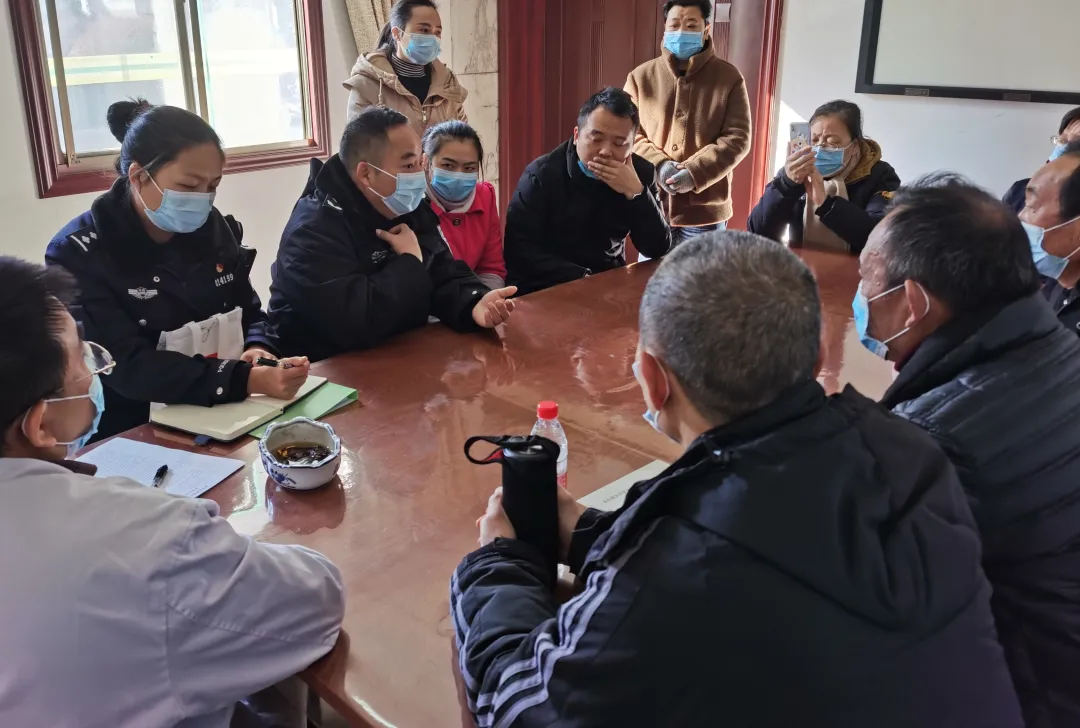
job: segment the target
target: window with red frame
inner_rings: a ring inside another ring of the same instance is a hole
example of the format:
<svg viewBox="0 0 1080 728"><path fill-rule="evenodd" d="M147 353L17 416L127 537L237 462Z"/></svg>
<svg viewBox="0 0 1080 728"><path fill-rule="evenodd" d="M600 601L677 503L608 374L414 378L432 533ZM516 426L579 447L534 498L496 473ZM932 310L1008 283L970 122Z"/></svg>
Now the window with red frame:
<svg viewBox="0 0 1080 728"><path fill-rule="evenodd" d="M111 183L111 165L121 145L110 133L105 118L110 103L133 97L186 108L207 120L222 138L228 157L227 171L246 171L297 163L329 153L326 81L320 0L10 0L27 116L41 197L48 197L105 189Z"/></svg>

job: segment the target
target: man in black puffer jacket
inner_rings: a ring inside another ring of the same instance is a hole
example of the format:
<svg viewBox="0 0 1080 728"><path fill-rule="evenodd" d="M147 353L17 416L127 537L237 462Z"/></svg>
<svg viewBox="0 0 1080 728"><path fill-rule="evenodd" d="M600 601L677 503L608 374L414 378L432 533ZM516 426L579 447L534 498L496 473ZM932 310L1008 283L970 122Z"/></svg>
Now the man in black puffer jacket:
<svg viewBox="0 0 1080 728"><path fill-rule="evenodd" d="M897 193L889 214L872 235L861 257L862 285L854 307L864 344L896 362L900 373L882 403L932 434L956 465L982 535L984 568L994 588L992 604L998 629L1029 728L1073 728L1080 725L1080 359L1080 340L1061 325L1038 290L1039 282L1024 230L1006 206L959 178L946 175L926 179Z"/></svg>
<svg viewBox="0 0 1080 728"><path fill-rule="evenodd" d="M820 303L812 273L784 246L747 233L718 232L691 239L671 252L649 283L641 305L641 337L634 367L653 424L687 451L658 477L634 485L624 506L614 513L586 510L558 488L563 559L584 585L583 593L560 607L545 560L534 546L517 539L496 493L480 523L482 548L466 557L453 576L450 600L468 705L482 728L653 726L749 728L1019 728L1021 714L994 627L975 525L951 463L926 434L851 390L830 398L814 380L820 349Z"/></svg>
<svg viewBox="0 0 1080 728"><path fill-rule="evenodd" d="M504 251L509 283L524 295L626 265L625 240L630 236L636 249L649 258L662 257L671 247L671 232L658 202L655 170L651 162L631 152L640 120L636 105L624 90L609 87L593 95L580 110L573 138L529 164L523 173L507 210Z"/></svg>
<svg viewBox="0 0 1080 728"><path fill-rule="evenodd" d="M404 115L382 106L365 109L345 127L338 152L325 163L312 159L309 179L284 231L274 266L268 315L276 330L281 352L305 351L313 362L344 353L372 348L406 331L426 325L432 315L452 329L463 332L492 328L506 320L513 309L513 288L489 290L463 262L455 260L439 230L438 218L424 201L425 180L421 165L421 142Z"/></svg>

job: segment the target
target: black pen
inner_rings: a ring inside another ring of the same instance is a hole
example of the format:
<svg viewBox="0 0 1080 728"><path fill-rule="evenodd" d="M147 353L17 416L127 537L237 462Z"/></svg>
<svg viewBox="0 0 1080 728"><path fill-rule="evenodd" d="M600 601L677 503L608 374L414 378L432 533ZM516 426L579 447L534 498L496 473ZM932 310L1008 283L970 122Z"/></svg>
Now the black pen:
<svg viewBox="0 0 1080 728"><path fill-rule="evenodd" d="M152 487L157 488L161 487L169 471L168 465L163 465L157 470L153 480Z"/></svg>
<svg viewBox="0 0 1080 728"><path fill-rule="evenodd" d="M276 360L270 359L263 357L259 357L256 361L256 365L259 366L278 367L280 363ZM282 364L282 369L287 369L292 368L293 365L289 363Z"/></svg>

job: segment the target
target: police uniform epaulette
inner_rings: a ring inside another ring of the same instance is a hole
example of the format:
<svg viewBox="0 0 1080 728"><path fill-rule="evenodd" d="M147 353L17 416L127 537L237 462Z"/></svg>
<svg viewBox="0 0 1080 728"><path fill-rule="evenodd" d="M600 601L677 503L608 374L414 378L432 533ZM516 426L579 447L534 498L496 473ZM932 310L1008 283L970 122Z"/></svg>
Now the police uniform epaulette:
<svg viewBox="0 0 1080 728"><path fill-rule="evenodd" d="M88 252L93 245L97 241L98 237L94 226L87 226L67 236L68 239L84 252Z"/></svg>

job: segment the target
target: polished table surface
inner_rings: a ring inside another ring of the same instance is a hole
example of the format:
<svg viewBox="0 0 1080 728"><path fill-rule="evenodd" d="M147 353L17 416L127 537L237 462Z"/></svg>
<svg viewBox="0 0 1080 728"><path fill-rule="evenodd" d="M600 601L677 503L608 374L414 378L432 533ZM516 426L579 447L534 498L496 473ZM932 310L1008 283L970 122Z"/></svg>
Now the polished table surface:
<svg viewBox="0 0 1080 728"><path fill-rule="evenodd" d="M509 324L486 334L458 335L437 324L412 332L377 350L343 356L315 365L313 372L359 390L359 402L328 417L344 444L339 479L317 492L293 492L276 487L264 474L253 438L211 447L211 452L246 460L246 468L208 493L238 531L268 542L301 544L322 551L341 568L347 590L344 637L330 655L307 672L308 682L354 725L423 727L460 726L465 722L452 667L452 630L448 612L448 579L461 558L477 546L475 521L500 478L499 468L472 466L462 455L463 441L475 434L527 434L534 423L537 401L557 400L569 443L569 489L579 498L657 459L673 460L680 451L642 421L643 401L631 371L636 342L638 301L656 264L646 262L522 298ZM864 350L853 330L850 304L858 284L857 259L830 253L798 251L818 277L823 299L825 364L820 381L832 393L849 382L870 397L879 398L892 380L891 367ZM189 437L147 425L124 436L194 451Z"/></svg>

